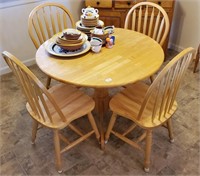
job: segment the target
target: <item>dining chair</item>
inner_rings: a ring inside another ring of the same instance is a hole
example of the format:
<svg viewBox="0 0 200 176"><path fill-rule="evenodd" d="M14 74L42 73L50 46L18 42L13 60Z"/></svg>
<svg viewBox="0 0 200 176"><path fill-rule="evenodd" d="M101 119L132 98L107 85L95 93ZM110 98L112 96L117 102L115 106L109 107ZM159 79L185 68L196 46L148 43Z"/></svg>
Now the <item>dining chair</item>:
<svg viewBox="0 0 200 176"><path fill-rule="evenodd" d="M38 49L40 45L57 33L67 28L75 28L75 23L71 13L69 11L64 5L52 2L48 2L37 6L31 11L28 20L28 31L31 39L36 48L37 49ZM51 77L48 77L46 85L47 89L50 85L51 81Z"/></svg>
<svg viewBox="0 0 200 176"><path fill-rule="evenodd" d="M193 71L195 73L197 69L198 63L199 65L200 55L200 43L197 50L197 52L195 62L194 68Z"/></svg>
<svg viewBox="0 0 200 176"><path fill-rule="evenodd" d="M126 15L124 28L126 29L130 29L144 34L147 35L157 41L162 47L168 35L170 26L169 24L169 20L168 16L166 12L162 7L155 3L151 2L140 2L133 6L129 11L127 15ZM150 79L152 83L154 79L151 75Z"/></svg>
<svg viewBox="0 0 200 176"><path fill-rule="evenodd" d="M171 118L177 109L176 95L178 91L182 78L192 59L194 52L194 48L187 48L180 53L165 66L162 70L157 76L152 84L148 85L141 81L134 84L128 86L123 90L114 96L110 101L109 106L112 111L112 115L105 136L105 141L107 142L109 138L111 133L125 142L129 144L134 147L140 151L144 152L144 170L149 173L150 159L152 140L152 131L160 126L165 126L168 130L171 143L175 140L172 131ZM131 125L122 132L114 126L116 121L117 115L128 119L132 122ZM134 140L127 136L131 131L138 128L142 129L143 133L139 137ZM145 147L142 147L141 143L144 139L146 143Z"/></svg>
<svg viewBox="0 0 200 176"><path fill-rule="evenodd" d="M131 8L126 16L124 28L126 29L130 29L144 34L147 35L157 41L162 47L168 34L170 25L169 24L169 20L168 16L166 12L162 7L155 3L151 2L140 2L135 5Z"/></svg>
<svg viewBox="0 0 200 176"><path fill-rule="evenodd" d="M2 54L4 59L15 75L20 84L27 99L26 108L33 120L32 131L32 142L34 145L35 141L37 132L40 126L48 128L53 130L54 137L54 142L56 158L56 167L58 172L61 173L62 172L61 161L61 154L75 146L89 137L90 137L94 132L98 141L100 137L100 135L96 125L95 121L91 112L95 108L95 103L92 98L87 95L72 85L60 84L53 86L48 90L34 74L19 60L14 56L5 50ZM87 116L92 128L83 133L79 128L75 126L72 122L82 117L86 117ZM72 140L67 139L64 135L63 129L68 127L80 136L78 139ZM67 145L61 147L62 142Z"/></svg>

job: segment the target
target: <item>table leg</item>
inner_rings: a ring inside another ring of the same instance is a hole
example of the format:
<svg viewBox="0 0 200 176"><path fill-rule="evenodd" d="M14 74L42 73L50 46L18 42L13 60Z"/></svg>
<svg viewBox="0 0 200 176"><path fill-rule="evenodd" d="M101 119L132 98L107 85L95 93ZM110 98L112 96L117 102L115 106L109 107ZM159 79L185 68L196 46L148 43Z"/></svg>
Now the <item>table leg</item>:
<svg viewBox="0 0 200 176"><path fill-rule="evenodd" d="M108 89L98 88L96 88L94 94L94 99L96 104L95 105L95 109L99 117L99 122L100 122L99 126L100 134L101 137L100 138L101 149L103 150L105 148L104 131L104 124L103 126L104 120L104 116L105 114L108 110L109 106L109 102L110 98L109 96Z"/></svg>

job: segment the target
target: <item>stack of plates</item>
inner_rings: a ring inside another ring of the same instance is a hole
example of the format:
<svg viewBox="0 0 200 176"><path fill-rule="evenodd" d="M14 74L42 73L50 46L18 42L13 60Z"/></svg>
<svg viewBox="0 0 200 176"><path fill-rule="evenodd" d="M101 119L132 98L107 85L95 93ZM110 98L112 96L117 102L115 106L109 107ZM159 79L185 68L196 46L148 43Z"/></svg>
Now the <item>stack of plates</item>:
<svg viewBox="0 0 200 176"><path fill-rule="evenodd" d="M84 18L83 14L82 16L81 14L81 24L86 27L94 27L98 25L99 17L99 16L92 18Z"/></svg>
<svg viewBox="0 0 200 176"><path fill-rule="evenodd" d="M76 24L76 28L80 31L86 34L90 40L90 38L91 32L89 32L95 28L95 26L91 27L87 27L83 25L81 21L78 21ZM98 24L96 25L101 26L103 27L104 26L104 22L100 20L98 20Z"/></svg>
<svg viewBox="0 0 200 176"><path fill-rule="evenodd" d="M84 36L84 34L80 32L81 31L76 30L76 34L74 35L66 35L65 31L62 32L58 34L56 40L56 44L61 48L65 50L72 51L80 49L83 45L85 43L86 39ZM79 32L78 34L77 31Z"/></svg>

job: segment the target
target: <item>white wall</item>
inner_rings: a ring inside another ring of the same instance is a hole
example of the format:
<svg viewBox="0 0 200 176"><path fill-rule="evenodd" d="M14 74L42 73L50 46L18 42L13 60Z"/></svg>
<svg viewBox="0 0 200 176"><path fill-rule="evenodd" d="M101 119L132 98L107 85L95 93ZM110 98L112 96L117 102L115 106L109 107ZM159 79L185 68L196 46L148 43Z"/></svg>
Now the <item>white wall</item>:
<svg viewBox="0 0 200 176"><path fill-rule="evenodd" d="M29 36L28 31L28 18L29 14L34 7L46 1L44 0L20 0L16 1L3 3L0 4L0 52L6 50L14 55L24 62L27 65L33 64L35 61L34 57L36 52L36 50ZM72 14L76 22L80 19L81 10L83 6L84 5L82 0L54 0L54 2L60 3L66 6ZM8 67L0 54L0 75L6 73L10 71Z"/></svg>
<svg viewBox="0 0 200 176"><path fill-rule="evenodd" d="M169 47L178 51L180 51L190 46L196 48L197 48L200 43L200 0L176 0L175 7L173 22L171 30L170 40L169 43Z"/></svg>

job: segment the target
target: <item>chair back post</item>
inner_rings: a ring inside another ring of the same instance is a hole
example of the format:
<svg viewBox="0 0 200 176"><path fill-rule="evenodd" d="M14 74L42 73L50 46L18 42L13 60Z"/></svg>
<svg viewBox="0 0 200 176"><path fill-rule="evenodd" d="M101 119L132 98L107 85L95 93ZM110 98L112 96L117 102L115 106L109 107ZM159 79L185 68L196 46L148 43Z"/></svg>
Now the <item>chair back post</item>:
<svg viewBox="0 0 200 176"><path fill-rule="evenodd" d="M144 110L151 109L152 111L152 115L151 117L152 123L160 121L160 119L164 117L167 120L168 117L171 116L170 111L175 109L176 104L175 99L182 79L184 74L186 71L192 59L195 52L196 51L192 48L187 48L177 55L174 59L170 61L158 75L154 81L149 88L146 94L143 102L141 106L140 111L137 118L139 121L142 118Z"/></svg>
<svg viewBox="0 0 200 176"><path fill-rule="evenodd" d="M160 6L154 3L150 2L140 2L132 7L129 11L126 17L125 22L124 28L127 29L131 29L149 36L159 43L162 47L168 34L170 25L169 24L169 19L167 14L165 10Z"/></svg>
<svg viewBox="0 0 200 176"><path fill-rule="evenodd" d="M50 113L51 110L48 107L47 103L50 103L54 109L58 114L63 122L66 122L67 120L53 98L45 87L37 77L20 61L14 56L5 50L2 54L2 55L4 59L15 75L21 86L28 101L28 105L30 106L31 110L34 114L35 119L45 126L49 126L45 123L50 123L52 126L54 123L54 121Z"/></svg>
<svg viewBox="0 0 200 176"><path fill-rule="evenodd" d="M28 30L30 37L34 44L37 49L40 45L50 38L55 34L67 28L75 28L75 23L71 13L69 11L64 5L56 3L47 2L40 5L34 8L31 12L28 19Z"/></svg>

